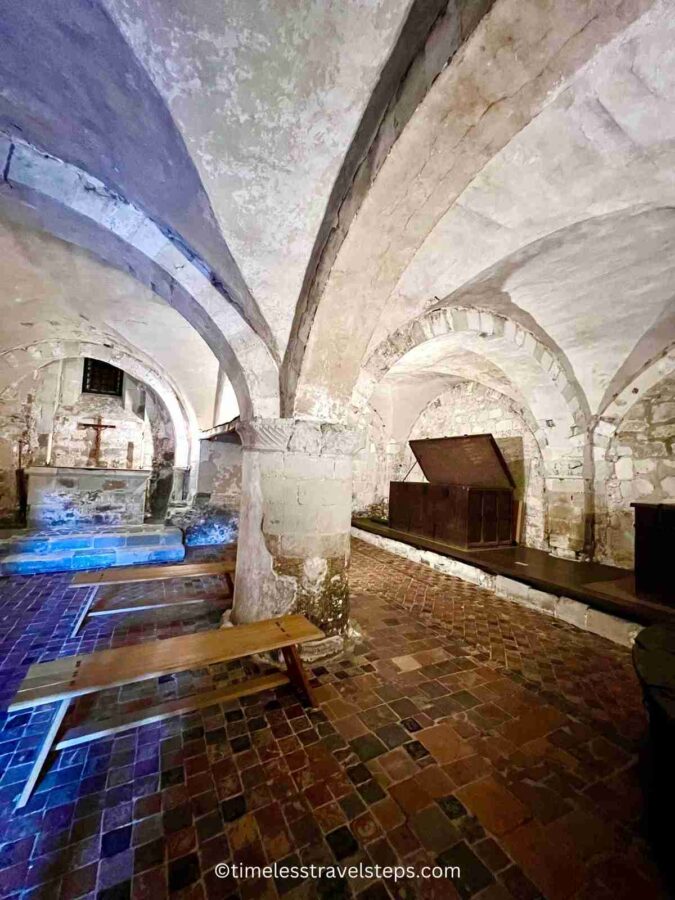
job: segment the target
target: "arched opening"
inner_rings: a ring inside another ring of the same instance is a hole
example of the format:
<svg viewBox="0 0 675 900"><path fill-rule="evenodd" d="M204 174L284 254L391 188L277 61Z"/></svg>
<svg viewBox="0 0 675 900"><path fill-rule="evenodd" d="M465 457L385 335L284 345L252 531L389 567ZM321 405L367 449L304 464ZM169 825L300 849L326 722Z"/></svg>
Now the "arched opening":
<svg viewBox="0 0 675 900"><path fill-rule="evenodd" d="M506 457L511 461L523 510L522 541L532 547L549 549L562 556L580 556L587 550L590 497L584 457L584 417L580 403L557 358L533 335L508 318L485 311L441 308L409 322L374 349L363 368L352 398L352 414L372 428L370 410L375 410L385 424L384 447L363 452L356 468L376 470L373 453L385 458L385 475L378 474L371 505L381 513L385 511L389 480L402 480L414 462L408 456L407 445L410 437L438 437L489 432L502 442ZM355 497L357 509L368 492L362 486L361 497ZM377 448L377 441L371 439L370 448Z"/></svg>
<svg viewBox="0 0 675 900"><path fill-rule="evenodd" d="M671 371L646 390L633 395L635 401L624 413L610 437L598 469L596 487L600 500L596 524L597 559L622 567L632 568L634 564L634 514L630 504L637 501L658 502L675 500L675 463L673 456L675 441L675 374Z"/></svg>
<svg viewBox="0 0 675 900"><path fill-rule="evenodd" d="M28 502L25 473L33 467L80 470L88 469L147 473L143 493L137 489L127 496L118 489L113 505L106 496L94 496L95 491L77 492L72 482L52 491L39 515L34 508L31 515L37 521L54 525L119 524L126 520L132 505L136 516L141 503L141 520L164 522L173 493L183 487L174 483L176 456L176 431L170 411L158 393L144 381L108 363L88 357L79 356L53 360L5 388L0 395L0 480L1 484L0 517L4 524L21 524L26 518Z"/></svg>

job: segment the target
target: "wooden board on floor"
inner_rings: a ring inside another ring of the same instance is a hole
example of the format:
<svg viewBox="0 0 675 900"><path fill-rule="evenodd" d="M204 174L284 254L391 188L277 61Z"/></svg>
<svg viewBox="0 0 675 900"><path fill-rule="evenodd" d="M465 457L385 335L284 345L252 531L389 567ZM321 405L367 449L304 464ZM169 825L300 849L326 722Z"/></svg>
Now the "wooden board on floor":
<svg viewBox="0 0 675 900"><path fill-rule="evenodd" d="M170 608L185 605L211 603L222 603L231 599L230 594L220 593L214 593L207 595L193 596L170 595L159 598L138 598L134 599L114 597L110 598L103 598L97 602L95 606L88 611L88 617L92 617Z"/></svg>
<svg viewBox="0 0 675 900"><path fill-rule="evenodd" d="M236 568L236 561L232 560L223 561L190 563L182 565L158 566L129 566L113 568L90 572L82 572L75 575L71 582L71 587L80 587L109 584L124 584L138 582L162 580L173 578L181 578L228 574L234 573Z"/></svg>
<svg viewBox="0 0 675 900"><path fill-rule="evenodd" d="M324 633L301 615L292 615L239 626L169 638L135 646L109 649L83 656L64 658L45 671L40 663L31 666L8 710L14 711L169 674L204 667L213 664L324 638Z"/></svg>

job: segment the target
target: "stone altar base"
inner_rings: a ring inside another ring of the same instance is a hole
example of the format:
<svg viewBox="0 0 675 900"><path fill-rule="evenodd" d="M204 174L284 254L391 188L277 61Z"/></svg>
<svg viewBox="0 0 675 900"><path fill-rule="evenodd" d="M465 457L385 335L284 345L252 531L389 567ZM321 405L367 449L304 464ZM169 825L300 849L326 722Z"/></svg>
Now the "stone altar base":
<svg viewBox="0 0 675 900"><path fill-rule="evenodd" d="M144 520L146 492L146 486L151 474L150 470L95 468L45 467L29 467L24 471L27 478L27 519L29 527L92 526L142 525Z"/></svg>
<svg viewBox="0 0 675 900"><path fill-rule="evenodd" d="M16 530L0 540L0 575L24 575L53 572L59 572L127 565L181 561L185 555L182 532L179 528L156 525L138 525L100 528L33 530Z"/></svg>

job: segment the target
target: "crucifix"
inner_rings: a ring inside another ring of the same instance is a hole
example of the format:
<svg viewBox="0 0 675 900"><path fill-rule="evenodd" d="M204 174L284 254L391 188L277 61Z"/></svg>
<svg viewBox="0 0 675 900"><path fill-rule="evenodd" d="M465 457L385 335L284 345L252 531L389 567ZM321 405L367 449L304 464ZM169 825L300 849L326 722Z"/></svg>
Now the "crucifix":
<svg viewBox="0 0 675 900"><path fill-rule="evenodd" d="M106 425L102 424L102 416L98 415L95 423L78 423L78 429L94 429L95 433L94 445L89 454L89 461L94 463L96 467L100 467L101 433L103 429L115 429L116 425Z"/></svg>

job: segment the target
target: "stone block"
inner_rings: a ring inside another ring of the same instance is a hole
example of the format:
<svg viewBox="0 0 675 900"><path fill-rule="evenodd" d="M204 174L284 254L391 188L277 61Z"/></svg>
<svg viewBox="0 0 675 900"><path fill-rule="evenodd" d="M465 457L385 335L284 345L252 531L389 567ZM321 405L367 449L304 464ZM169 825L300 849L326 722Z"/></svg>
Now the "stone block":
<svg viewBox="0 0 675 900"><path fill-rule="evenodd" d="M613 642L627 647L631 647L637 635L643 626L614 616L599 610L589 608L586 620L586 629Z"/></svg>
<svg viewBox="0 0 675 900"><path fill-rule="evenodd" d="M550 615L554 613L557 596L538 590L524 583L502 576L497 576L495 580L495 591L497 595L514 601L528 607Z"/></svg>
<svg viewBox="0 0 675 900"><path fill-rule="evenodd" d="M160 535L154 534L142 534L138 535L130 535L127 539L126 544L130 547L138 546L159 545L160 541Z"/></svg>
<svg viewBox="0 0 675 900"><path fill-rule="evenodd" d="M72 567L72 559L70 555L62 554L54 554L35 556L28 554L14 554L5 557L0 566L0 572L4 575L23 575L70 571Z"/></svg>
<svg viewBox="0 0 675 900"><path fill-rule="evenodd" d="M183 559L185 555L185 547L168 546L157 548L147 549L147 560L151 562L162 562L179 561Z"/></svg>
<svg viewBox="0 0 675 900"><path fill-rule="evenodd" d="M528 586L522 583L498 574L495 580L495 592L498 596L508 598L525 600L527 595Z"/></svg>
<svg viewBox="0 0 675 900"><path fill-rule="evenodd" d="M125 535L121 534L109 534L94 538L93 543L93 548L111 548L123 546L125 545L127 539Z"/></svg>
<svg viewBox="0 0 675 900"><path fill-rule="evenodd" d="M18 553L44 553L48 552L50 545L48 538L23 538L15 541L8 542Z"/></svg>
<svg viewBox="0 0 675 900"><path fill-rule="evenodd" d="M620 480L629 480L633 478L634 470L632 457L624 456L617 461L615 465L615 471L616 477Z"/></svg>
<svg viewBox="0 0 675 900"><path fill-rule="evenodd" d="M74 570L81 570L111 567L117 565L117 559L115 551L106 552L102 551L97 552L89 549L84 551L76 551L71 560L71 568ZM79 553L83 555L74 555Z"/></svg>
<svg viewBox="0 0 675 900"><path fill-rule="evenodd" d="M588 606L574 599L563 597L559 597L555 605L555 617L561 620L585 630L586 628L586 621L589 608Z"/></svg>
<svg viewBox="0 0 675 900"><path fill-rule="evenodd" d="M312 556L325 559L339 557L349 557L349 532L338 534L295 534L291 533L285 534L281 537L278 550L278 555L289 558L306 558Z"/></svg>
<svg viewBox="0 0 675 900"><path fill-rule="evenodd" d="M319 455L321 451L322 437L321 429L318 423L307 421L296 422L288 444L288 448L289 452L300 453L306 453L312 455Z"/></svg>
<svg viewBox="0 0 675 900"><path fill-rule="evenodd" d="M69 550L78 550L92 547L93 535L85 536L59 537L49 538L49 544L54 551Z"/></svg>

